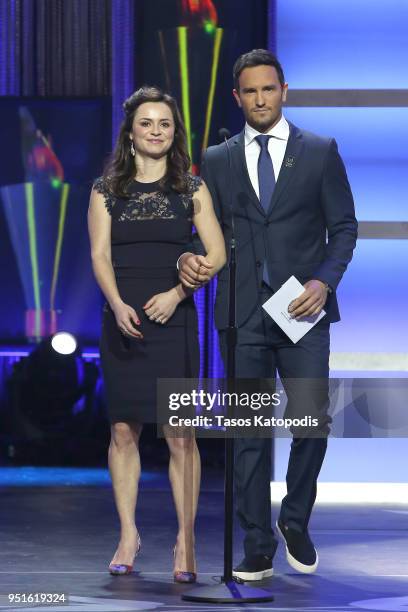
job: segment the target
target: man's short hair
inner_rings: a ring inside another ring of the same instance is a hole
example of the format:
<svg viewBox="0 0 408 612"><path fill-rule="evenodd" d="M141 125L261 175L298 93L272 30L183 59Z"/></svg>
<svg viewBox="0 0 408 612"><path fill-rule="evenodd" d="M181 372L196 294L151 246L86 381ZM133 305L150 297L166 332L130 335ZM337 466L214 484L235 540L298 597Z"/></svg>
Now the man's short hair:
<svg viewBox="0 0 408 612"><path fill-rule="evenodd" d="M233 76L234 86L236 90L239 90L239 77L241 73L245 68L258 66L261 65L266 65L274 67L276 69L281 86L285 85L285 80L282 67L276 56L269 51L264 49L254 49L247 53L241 55L236 61L233 68Z"/></svg>

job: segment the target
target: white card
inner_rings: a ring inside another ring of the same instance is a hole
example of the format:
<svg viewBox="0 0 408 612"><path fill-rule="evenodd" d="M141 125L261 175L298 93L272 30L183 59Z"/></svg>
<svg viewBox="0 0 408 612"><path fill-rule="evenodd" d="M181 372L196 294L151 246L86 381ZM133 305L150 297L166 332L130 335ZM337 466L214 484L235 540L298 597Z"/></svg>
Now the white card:
<svg viewBox="0 0 408 612"><path fill-rule="evenodd" d="M326 313L323 309L319 314L312 317L306 317L298 320L291 318L288 308L289 304L303 293L304 289L303 285L292 275L262 306L266 311L292 341L293 343L297 343L309 330L325 316Z"/></svg>

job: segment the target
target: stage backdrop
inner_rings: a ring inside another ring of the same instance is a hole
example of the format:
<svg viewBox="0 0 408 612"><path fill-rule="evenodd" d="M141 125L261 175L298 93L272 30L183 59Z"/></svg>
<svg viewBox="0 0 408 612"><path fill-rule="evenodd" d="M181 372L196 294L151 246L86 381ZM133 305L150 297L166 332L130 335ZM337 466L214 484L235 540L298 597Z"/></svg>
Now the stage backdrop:
<svg viewBox="0 0 408 612"><path fill-rule="evenodd" d="M0 285L2 289L2 299L0 303L0 343L12 344L36 341L60 329L68 330L77 335L85 342L96 343L99 333L100 295L92 276L86 222L86 215L92 181L99 173L110 147L110 100L106 98L88 99L64 99L0 98L0 126L3 154L0 169Z"/></svg>

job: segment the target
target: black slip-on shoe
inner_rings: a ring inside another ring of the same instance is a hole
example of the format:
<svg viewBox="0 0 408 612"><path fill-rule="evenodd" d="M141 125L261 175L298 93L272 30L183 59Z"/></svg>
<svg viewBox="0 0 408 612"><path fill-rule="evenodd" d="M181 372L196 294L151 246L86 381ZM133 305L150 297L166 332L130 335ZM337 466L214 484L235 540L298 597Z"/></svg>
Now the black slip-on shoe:
<svg viewBox="0 0 408 612"><path fill-rule="evenodd" d="M254 555L245 557L239 565L233 569L232 575L244 581L258 581L273 575L272 557L264 555Z"/></svg>
<svg viewBox="0 0 408 612"><path fill-rule="evenodd" d="M292 568L301 573L310 574L316 571L318 564L318 555L307 531L300 532L288 527L279 519L276 523L277 530L284 542L286 547L286 557L289 564Z"/></svg>

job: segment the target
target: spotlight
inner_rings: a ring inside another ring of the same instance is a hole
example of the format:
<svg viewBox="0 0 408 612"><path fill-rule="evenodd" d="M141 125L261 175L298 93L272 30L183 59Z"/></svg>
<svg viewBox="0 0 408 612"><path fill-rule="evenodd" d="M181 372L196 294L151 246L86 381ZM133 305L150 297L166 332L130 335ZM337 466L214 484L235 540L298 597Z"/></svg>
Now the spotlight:
<svg viewBox="0 0 408 612"><path fill-rule="evenodd" d="M21 460L32 462L42 462L59 464L59 462L88 461L93 453L99 453L99 449L95 446L89 450L89 443L97 429L99 417L96 390L99 374L97 364L82 359L80 347L72 334L60 332L52 337L45 339L32 350L27 357L17 362L7 384L8 411L7 432L16 449L16 456Z"/></svg>
<svg viewBox="0 0 408 612"><path fill-rule="evenodd" d="M58 353L65 355L69 355L75 352L77 348L77 342L74 336L67 332L58 332L52 337L51 341L51 345L54 350Z"/></svg>

